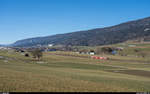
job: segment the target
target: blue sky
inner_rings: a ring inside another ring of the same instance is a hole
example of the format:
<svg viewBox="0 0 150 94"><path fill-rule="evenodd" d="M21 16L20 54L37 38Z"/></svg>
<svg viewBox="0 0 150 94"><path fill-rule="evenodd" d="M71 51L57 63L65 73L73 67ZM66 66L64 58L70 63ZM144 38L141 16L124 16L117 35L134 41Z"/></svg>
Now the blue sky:
<svg viewBox="0 0 150 94"><path fill-rule="evenodd" d="M17 40L34 37L51 35L77 31L84 30L86 30L96 28L100 28L115 25L127 21L139 19L150 16L150 0L0 0L0 44L9 44L14 42Z"/></svg>

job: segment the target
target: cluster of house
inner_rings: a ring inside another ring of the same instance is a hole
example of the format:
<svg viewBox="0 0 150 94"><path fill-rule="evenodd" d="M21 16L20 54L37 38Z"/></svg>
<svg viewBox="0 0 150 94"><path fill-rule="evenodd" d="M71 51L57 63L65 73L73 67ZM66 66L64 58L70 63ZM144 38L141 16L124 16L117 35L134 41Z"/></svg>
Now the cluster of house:
<svg viewBox="0 0 150 94"><path fill-rule="evenodd" d="M84 54L95 55L95 51L80 51L78 52L75 53Z"/></svg>
<svg viewBox="0 0 150 94"><path fill-rule="evenodd" d="M12 48L4 47L0 47L0 49L13 49L15 52L19 52L23 54L23 55L27 52L31 51L37 48L44 52L57 51L73 51L77 53L82 54L95 55L97 52L96 51L91 49L92 50L88 50L84 49L79 51L79 49L77 48L73 48L69 46L54 47L53 46L52 48L53 44L49 44L48 46L42 47L31 47L27 48L27 47L22 48L18 47L10 47ZM105 49L103 50L107 52L106 53L108 52L114 55L117 54L118 51L121 51L125 48L121 47L111 47L113 48L109 47L104 47Z"/></svg>
<svg viewBox="0 0 150 94"><path fill-rule="evenodd" d="M121 47L116 47L110 48L112 47L106 47L105 51L102 51L103 54L103 52L106 53L111 53L113 55L117 54L118 51L121 51L125 48ZM76 53L83 54L95 55L97 53L93 50L88 51L86 50L82 50ZM104 48L105 48L105 47L104 46Z"/></svg>
<svg viewBox="0 0 150 94"><path fill-rule="evenodd" d="M22 53L29 52L33 50L38 48L39 49L43 52L56 51L60 50L55 48L41 47L33 47L25 48L13 47L12 49L16 52Z"/></svg>
<svg viewBox="0 0 150 94"><path fill-rule="evenodd" d="M0 47L1 50L8 50L12 48L9 47Z"/></svg>

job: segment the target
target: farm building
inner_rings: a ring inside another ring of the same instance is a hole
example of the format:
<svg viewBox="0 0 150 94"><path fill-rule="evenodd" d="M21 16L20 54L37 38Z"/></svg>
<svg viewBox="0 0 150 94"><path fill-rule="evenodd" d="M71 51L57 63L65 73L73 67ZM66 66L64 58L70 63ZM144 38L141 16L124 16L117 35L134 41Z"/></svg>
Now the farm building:
<svg viewBox="0 0 150 94"><path fill-rule="evenodd" d="M95 55L95 52L89 52L90 55Z"/></svg>
<svg viewBox="0 0 150 94"><path fill-rule="evenodd" d="M83 50L78 53L83 54L95 55L95 54L94 50L88 51L87 50Z"/></svg>
<svg viewBox="0 0 150 94"><path fill-rule="evenodd" d="M114 50L111 52L113 55L117 54L117 52L118 51Z"/></svg>
<svg viewBox="0 0 150 94"><path fill-rule="evenodd" d="M54 45L52 44L48 44L48 47L52 47Z"/></svg>
<svg viewBox="0 0 150 94"><path fill-rule="evenodd" d="M90 50L89 54L91 55L95 55L95 51L94 50Z"/></svg>

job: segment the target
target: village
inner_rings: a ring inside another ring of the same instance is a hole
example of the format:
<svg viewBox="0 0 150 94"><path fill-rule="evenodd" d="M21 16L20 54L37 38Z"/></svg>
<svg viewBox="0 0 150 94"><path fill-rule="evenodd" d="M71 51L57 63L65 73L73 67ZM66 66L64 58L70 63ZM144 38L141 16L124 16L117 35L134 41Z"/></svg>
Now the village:
<svg viewBox="0 0 150 94"><path fill-rule="evenodd" d="M128 43L130 44L124 44L124 43L119 45L117 43L117 46L109 46L109 45L97 47L82 47L67 45L68 46L62 45L58 45L50 44L43 46L39 45L32 47L0 47L0 50L6 50L11 51L9 50L16 52L20 53L20 54L25 56L26 57L30 57L30 56L32 57L30 53L35 50L38 49L43 53L54 52L59 52L58 56L59 55L63 55L64 52L68 52L73 53L80 55L89 55L88 57L88 59L90 55L90 58L95 59L101 59L105 60L112 59L106 56L107 55L114 55L112 56L117 55L122 56L139 57L144 57L147 55L136 48L136 44L131 43L133 44ZM133 50L135 53L131 55L132 54L125 53L128 51L124 49L130 49L128 48L133 48ZM66 53L65 55L67 55ZM72 56L74 56L73 54ZM135 54L136 53L138 54Z"/></svg>
<svg viewBox="0 0 150 94"><path fill-rule="evenodd" d="M78 54L81 54L94 55L101 53L104 53L102 54L106 53L114 55L117 54L117 51L121 51L124 49L120 47L113 48L115 47L111 48L112 47L105 47L97 49L100 51L97 51L93 49L80 49L76 47L68 46L54 46L51 44L48 45L43 47L42 46L28 47L0 47L0 50L14 50L16 52L22 53L22 55L29 56L25 53L27 53L35 49L39 49L43 52L47 52L60 51L67 51L74 52Z"/></svg>

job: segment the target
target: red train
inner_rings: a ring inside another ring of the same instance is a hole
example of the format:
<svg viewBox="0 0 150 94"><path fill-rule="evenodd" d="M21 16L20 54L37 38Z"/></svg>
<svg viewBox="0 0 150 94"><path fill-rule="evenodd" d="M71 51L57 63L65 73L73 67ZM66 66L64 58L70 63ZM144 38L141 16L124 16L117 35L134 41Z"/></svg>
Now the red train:
<svg viewBox="0 0 150 94"><path fill-rule="evenodd" d="M109 59L107 57L103 57L95 56L91 56L91 58L96 59L107 60Z"/></svg>

